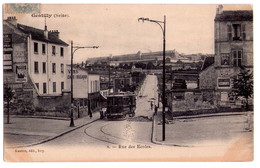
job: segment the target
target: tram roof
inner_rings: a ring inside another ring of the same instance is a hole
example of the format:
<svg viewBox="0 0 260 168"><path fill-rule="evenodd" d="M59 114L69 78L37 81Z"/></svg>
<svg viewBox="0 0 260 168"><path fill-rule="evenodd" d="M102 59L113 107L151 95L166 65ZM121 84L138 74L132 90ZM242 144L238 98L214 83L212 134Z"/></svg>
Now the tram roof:
<svg viewBox="0 0 260 168"><path fill-rule="evenodd" d="M124 92L126 93L121 93L111 94L106 97L122 97L131 96L135 96L135 94L134 93L130 93Z"/></svg>

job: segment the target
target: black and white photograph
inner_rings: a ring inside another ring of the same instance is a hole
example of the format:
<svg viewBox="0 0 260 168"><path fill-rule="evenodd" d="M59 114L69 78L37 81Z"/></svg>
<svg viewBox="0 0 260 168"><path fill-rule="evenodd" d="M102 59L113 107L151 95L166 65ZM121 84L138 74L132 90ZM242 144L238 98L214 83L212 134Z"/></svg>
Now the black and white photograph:
<svg viewBox="0 0 260 168"><path fill-rule="evenodd" d="M156 162L178 161L183 162L202 161L254 161L254 91L253 4L51 4L7 3L2 5L3 15L2 21L3 53L3 137L4 161L9 162Z"/></svg>

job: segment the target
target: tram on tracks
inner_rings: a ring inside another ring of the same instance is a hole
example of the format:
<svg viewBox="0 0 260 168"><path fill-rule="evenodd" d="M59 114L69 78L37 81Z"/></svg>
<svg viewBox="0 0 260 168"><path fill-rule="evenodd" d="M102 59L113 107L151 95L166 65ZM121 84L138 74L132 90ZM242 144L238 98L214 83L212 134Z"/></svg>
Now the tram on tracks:
<svg viewBox="0 0 260 168"><path fill-rule="evenodd" d="M136 103L136 95L130 92L123 92L125 93L120 93L109 95L107 97L107 107L105 115L107 119L126 119L126 117L132 117L135 115Z"/></svg>

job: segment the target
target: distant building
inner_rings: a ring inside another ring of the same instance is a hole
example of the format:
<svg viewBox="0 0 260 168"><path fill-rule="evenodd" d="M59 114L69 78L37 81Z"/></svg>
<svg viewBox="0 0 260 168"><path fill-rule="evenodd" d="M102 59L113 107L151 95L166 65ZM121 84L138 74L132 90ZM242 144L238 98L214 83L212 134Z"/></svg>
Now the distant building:
<svg viewBox="0 0 260 168"><path fill-rule="evenodd" d="M123 77L117 77L113 79L114 81L114 87L113 89L115 93L130 91L131 91L132 83L132 77L130 76L127 76Z"/></svg>
<svg viewBox="0 0 260 168"><path fill-rule="evenodd" d="M215 60L214 67L216 71L216 96L218 104L226 106L230 106L229 104L233 101L230 94L232 87L232 78L238 75L242 66L248 69L253 70L253 10L245 10L227 11L223 10L222 5L218 5L215 21Z"/></svg>
<svg viewBox="0 0 260 168"><path fill-rule="evenodd" d="M163 52L161 51L155 52L143 53L140 51L135 54L128 54L113 56L104 57L96 58L90 58L87 60L87 64L90 65L92 65L96 63L102 63L107 62L109 61L111 66L119 66L119 64L127 64L139 62L146 63L150 62L157 63L158 61L162 61L163 57ZM168 50L165 52L166 58L166 62L170 62L173 58L174 60L178 54L175 50Z"/></svg>

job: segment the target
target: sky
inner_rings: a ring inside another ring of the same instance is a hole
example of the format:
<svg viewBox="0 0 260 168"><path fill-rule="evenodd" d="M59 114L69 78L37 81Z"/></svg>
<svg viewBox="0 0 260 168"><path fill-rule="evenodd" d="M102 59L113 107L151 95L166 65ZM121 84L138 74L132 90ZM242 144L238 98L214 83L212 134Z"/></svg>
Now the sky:
<svg viewBox="0 0 260 168"><path fill-rule="evenodd" d="M214 20L217 5L161 5L157 4L151 5L146 4L140 5L136 5L130 4L126 5L114 5L110 4L104 5L96 5L92 4L84 5L57 5L53 4L45 5L42 4L40 13L52 15L51 17L46 19L48 30L59 30L61 39L69 44L73 40L74 44L80 46L99 46L99 49L83 49L79 50L75 53L74 60L76 62L84 61L88 58L105 56L137 53L138 51L145 52L162 51L162 32L160 28L157 24L150 22L138 22L139 17L149 18L155 20L163 21L164 15L166 16L166 50L175 50L180 53L190 54L195 53L203 53L214 54ZM16 14L17 22L23 24L41 29L44 29L45 17L35 17L31 14ZM250 9L252 6L244 5L224 5L224 10L245 9ZM68 17L54 17L55 14L63 14ZM8 16L15 16L12 14L4 14L4 19Z"/></svg>

